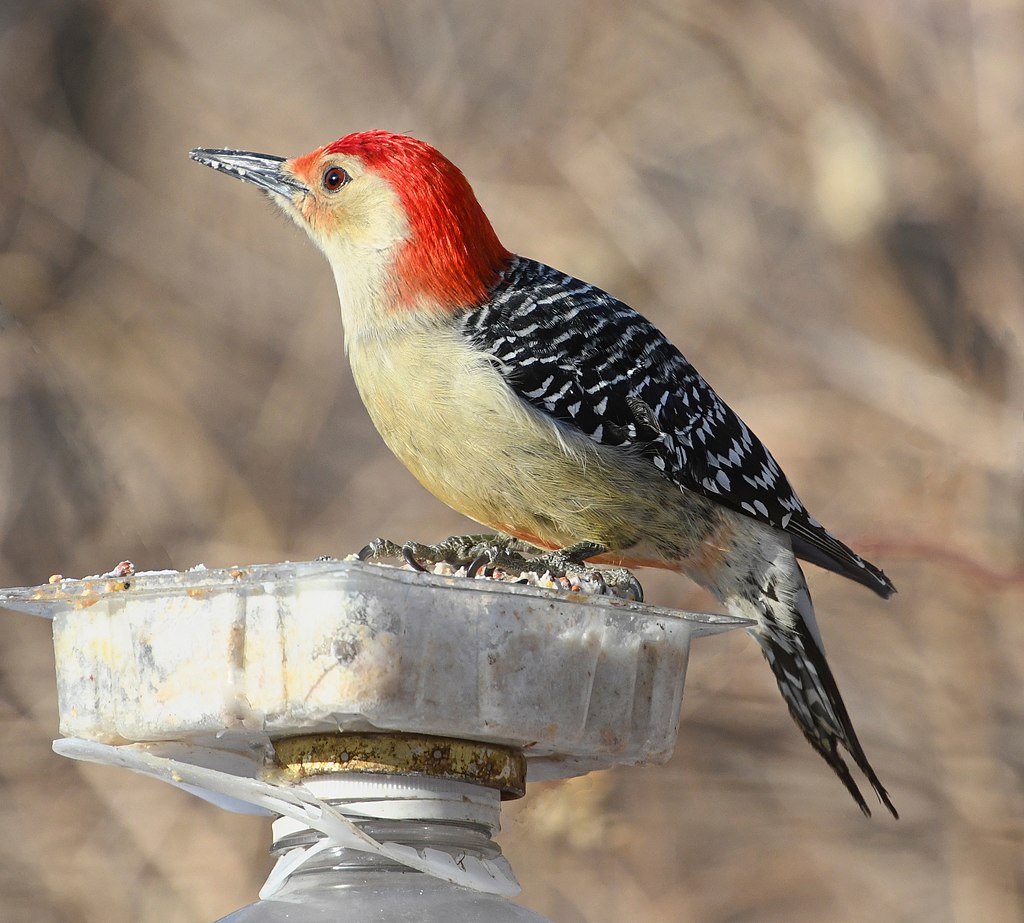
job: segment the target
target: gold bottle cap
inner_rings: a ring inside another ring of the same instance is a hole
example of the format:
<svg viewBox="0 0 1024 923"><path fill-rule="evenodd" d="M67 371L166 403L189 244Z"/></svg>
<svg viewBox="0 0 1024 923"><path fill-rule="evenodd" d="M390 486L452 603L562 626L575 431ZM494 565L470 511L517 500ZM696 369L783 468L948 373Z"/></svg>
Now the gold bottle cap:
<svg viewBox="0 0 1024 923"><path fill-rule="evenodd" d="M416 774L455 780L499 790L502 800L514 800L525 795L526 761L522 751L512 747L451 738L394 732L376 733L343 733L302 735L280 739L274 742L277 761L287 779L293 782L328 773Z"/></svg>

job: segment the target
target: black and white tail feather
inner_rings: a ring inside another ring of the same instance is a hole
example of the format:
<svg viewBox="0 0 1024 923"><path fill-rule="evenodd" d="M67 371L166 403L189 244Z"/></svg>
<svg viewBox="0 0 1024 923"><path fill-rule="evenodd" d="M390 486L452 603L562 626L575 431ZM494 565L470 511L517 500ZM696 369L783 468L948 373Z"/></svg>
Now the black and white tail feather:
<svg viewBox="0 0 1024 923"><path fill-rule="evenodd" d="M849 754L871 784L879 799L896 819L899 815L886 790L871 766L860 744L832 673L827 663L808 588L798 564L792 560L792 569L789 573L776 562L765 572L760 600L762 612L758 628L751 630L775 676L778 686L792 716L807 740L833 770L867 817L871 812L840 752L840 746Z"/></svg>

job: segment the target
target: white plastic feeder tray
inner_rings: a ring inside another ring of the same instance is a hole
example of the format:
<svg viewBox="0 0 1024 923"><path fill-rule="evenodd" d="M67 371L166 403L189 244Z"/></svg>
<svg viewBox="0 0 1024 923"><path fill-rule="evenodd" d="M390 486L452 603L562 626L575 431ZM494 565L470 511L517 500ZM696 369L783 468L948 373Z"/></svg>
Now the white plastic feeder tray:
<svg viewBox="0 0 1024 923"><path fill-rule="evenodd" d="M239 753L264 748L271 739L308 733L346 731L398 731L484 741L524 748L531 780L567 777L598 768L667 760L675 744L691 638L749 624L730 616L681 612L621 600L489 581L431 575L354 561L325 561L69 580L0 593L0 606L53 618L61 734L103 744L169 741Z"/></svg>

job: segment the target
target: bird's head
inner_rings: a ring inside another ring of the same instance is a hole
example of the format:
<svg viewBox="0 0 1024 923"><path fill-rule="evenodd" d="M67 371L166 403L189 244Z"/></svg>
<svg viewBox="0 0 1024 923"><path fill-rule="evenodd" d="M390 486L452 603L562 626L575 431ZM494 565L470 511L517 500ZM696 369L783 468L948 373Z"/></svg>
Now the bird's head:
<svg viewBox="0 0 1024 923"><path fill-rule="evenodd" d="M289 159L244 151L195 149L190 158L258 186L305 230L332 263L345 304L346 289L385 300L388 310L425 307L434 310L452 310L481 304L511 255L500 243L462 172L429 144L407 136L379 130L350 134L307 154Z"/></svg>

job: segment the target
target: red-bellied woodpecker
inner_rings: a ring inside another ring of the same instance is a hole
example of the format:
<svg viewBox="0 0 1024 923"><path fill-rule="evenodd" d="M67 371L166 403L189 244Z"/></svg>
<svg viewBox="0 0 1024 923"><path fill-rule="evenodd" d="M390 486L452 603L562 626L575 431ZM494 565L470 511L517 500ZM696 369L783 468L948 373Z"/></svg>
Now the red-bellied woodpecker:
<svg viewBox="0 0 1024 923"><path fill-rule="evenodd" d="M647 320L606 292L503 248L463 174L432 146L407 136L371 130L354 134L294 159L230 150L193 150L191 158L258 186L305 230L327 257L335 275L354 380L373 422L389 447L429 491L463 514L494 529L549 550L594 543L604 563L672 568L707 588L732 612L757 622L753 630L793 717L808 740L837 774L866 815L869 810L839 750L845 748L894 817L897 812L863 752L828 664L798 557L838 573L889 597L896 589L885 575L837 539L807 512L771 454L668 340Z"/></svg>

